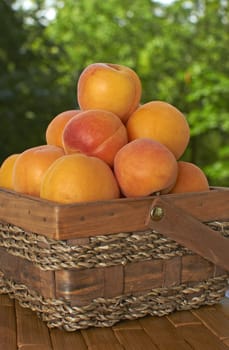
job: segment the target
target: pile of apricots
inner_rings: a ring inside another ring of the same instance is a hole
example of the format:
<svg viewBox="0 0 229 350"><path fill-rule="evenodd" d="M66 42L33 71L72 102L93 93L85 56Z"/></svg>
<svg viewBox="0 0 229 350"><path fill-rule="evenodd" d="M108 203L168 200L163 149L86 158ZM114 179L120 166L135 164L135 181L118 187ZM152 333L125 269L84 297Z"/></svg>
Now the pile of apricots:
<svg viewBox="0 0 229 350"><path fill-rule="evenodd" d="M154 100L141 104L142 88L141 80L135 71L128 67L118 64L94 63L89 65L81 72L77 84L76 98L79 109L66 110L51 118L46 130L46 144L26 149L22 153L9 155L3 162L0 169L0 187L21 193L60 203L69 203L115 199L123 197L132 197L147 196L157 193L178 193L208 191L209 187L208 179L202 170L195 164L180 160L190 141L190 129L186 118L183 113L174 106L164 101Z"/></svg>

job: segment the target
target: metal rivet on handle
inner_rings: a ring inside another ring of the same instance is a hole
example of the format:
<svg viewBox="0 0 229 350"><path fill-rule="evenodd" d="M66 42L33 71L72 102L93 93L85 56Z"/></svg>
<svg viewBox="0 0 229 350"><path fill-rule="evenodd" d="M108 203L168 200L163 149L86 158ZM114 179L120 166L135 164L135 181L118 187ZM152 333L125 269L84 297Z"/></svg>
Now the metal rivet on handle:
<svg viewBox="0 0 229 350"><path fill-rule="evenodd" d="M153 207L150 213L150 216L152 220L157 221L161 220L163 218L164 214L164 209L160 207L156 206L154 207Z"/></svg>

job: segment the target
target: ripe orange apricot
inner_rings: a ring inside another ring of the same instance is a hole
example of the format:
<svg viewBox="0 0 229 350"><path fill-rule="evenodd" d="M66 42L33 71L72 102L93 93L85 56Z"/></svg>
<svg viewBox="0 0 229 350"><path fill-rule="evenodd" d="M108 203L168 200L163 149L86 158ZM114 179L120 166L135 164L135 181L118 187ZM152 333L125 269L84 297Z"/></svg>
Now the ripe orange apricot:
<svg viewBox="0 0 229 350"><path fill-rule="evenodd" d="M65 154L63 149L59 147L51 145L42 145L27 149L19 155L15 162L13 172L13 187L15 191L26 194L34 196L39 196L40 192L40 184L44 173L48 168L57 158L61 157Z"/></svg>
<svg viewBox="0 0 229 350"><path fill-rule="evenodd" d="M128 142L127 133L126 128L119 118L113 113L105 110L95 110L91 110L83 111L72 118L66 125L63 132L63 143L65 151L68 154L79 152L84 153L90 156L95 156L103 160L112 167L115 155L120 148Z"/></svg>
<svg viewBox="0 0 229 350"><path fill-rule="evenodd" d="M175 183L177 172L177 162L172 152L164 145L154 140L144 138L140 138L130 142L121 148L117 153L114 160L114 172L119 185L124 196L129 197L142 196L146 196L156 192L159 192L168 188Z"/></svg>
<svg viewBox="0 0 229 350"><path fill-rule="evenodd" d="M0 187L3 187L9 189L13 189L12 177L13 169L15 162L19 155L20 154L12 154L6 158L3 162L0 169Z"/></svg>
<svg viewBox="0 0 229 350"><path fill-rule="evenodd" d="M84 110L93 109L103 109L114 113L125 123L130 115L137 107L140 101L142 90L141 82L135 71L128 67L119 64L103 63L93 63L86 67L82 72L79 78L77 86L77 97L80 108Z"/></svg>
<svg viewBox="0 0 229 350"><path fill-rule="evenodd" d="M91 157L81 153L73 153L75 154L66 155L56 160L49 168L44 175L41 185L40 197L49 200L61 203L67 203L82 202L102 200L114 199L119 197L120 193L118 185L114 175L110 167L102 160L96 157Z"/></svg>
<svg viewBox="0 0 229 350"><path fill-rule="evenodd" d="M62 136L63 130L66 124L73 116L77 115L80 111L81 110L76 110L72 109L74 110L67 110L55 116L50 122L46 130L46 140L47 144L52 145L58 146L63 148Z"/></svg>
<svg viewBox="0 0 229 350"><path fill-rule="evenodd" d="M208 191L209 189L209 185L208 180L204 172L196 165L190 162L180 161L178 161L178 175L175 184L169 193L178 193L193 192L197 192Z"/></svg>
<svg viewBox="0 0 229 350"><path fill-rule="evenodd" d="M130 141L139 138L150 138L162 143L170 149L178 160L184 152L189 142L190 136L190 131L188 123L183 114L174 106L164 101L151 101L140 106L129 118L126 127L127 127L128 137Z"/></svg>

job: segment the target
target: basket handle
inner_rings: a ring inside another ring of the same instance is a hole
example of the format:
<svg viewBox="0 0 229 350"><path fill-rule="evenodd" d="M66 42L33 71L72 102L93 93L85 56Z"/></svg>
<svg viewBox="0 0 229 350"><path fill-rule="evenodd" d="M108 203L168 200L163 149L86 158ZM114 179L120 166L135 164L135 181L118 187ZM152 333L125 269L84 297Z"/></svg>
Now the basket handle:
<svg viewBox="0 0 229 350"><path fill-rule="evenodd" d="M229 271L229 239L223 236L198 220L194 217L190 215L184 210L173 204L169 201L158 196L153 202L148 216L146 222L147 226L174 240L180 244L227 271Z"/></svg>

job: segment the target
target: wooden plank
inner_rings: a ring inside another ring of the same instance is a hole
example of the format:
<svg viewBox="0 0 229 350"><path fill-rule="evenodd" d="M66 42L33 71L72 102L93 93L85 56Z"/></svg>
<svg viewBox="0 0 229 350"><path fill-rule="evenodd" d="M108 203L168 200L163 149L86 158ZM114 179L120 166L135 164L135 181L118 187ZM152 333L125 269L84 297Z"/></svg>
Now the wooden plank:
<svg viewBox="0 0 229 350"><path fill-rule="evenodd" d="M188 311L178 311L180 312L175 312L171 314L168 316L166 316L169 321L171 322L174 327L178 327L188 325L196 325L201 324L201 322L192 312Z"/></svg>
<svg viewBox="0 0 229 350"><path fill-rule="evenodd" d="M150 206L155 198L162 198L178 206L201 221L209 221L219 219L228 219L229 203L229 191L214 191L195 193L175 194L156 196L133 198L129 199L123 198L104 202L84 203L77 207L75 205L69 206L59 206L58 216L59 220L59 230L56 237L64 239L76 234L76 233L83 236L112 233L118 232L142 230L146 229L146 224L145 220L149 214Z"/></svg>
<svg viewBox="0 0 229 350"><path fill-rule="evenodd" d="M200 350L198 349L205 350L228 350L228 347L217 337L208 329L203 325L187 325L189 326L180 327L179 330L180 333L187 343L191 345L191 349L196 350Z"/></svg>
<svg viewBox="0 0 229 350"><path fill-rule="evenodd" d="M132 198L123 198L107 201L93 202L73 204L60 204L25 195L20 194L2 189L0 189L0 221L12 223L21 227L26 230L32 231L43 234L56 239L70 239L111 233L136 231L146 229L146 218L148 217L151 205L155 198L162 198L171 203L186 211L200 221L208 221L224 219L228 219L229 203L229 191L225 190L213 190L206 192L178 194Z"/></svg>
<svg viewBox="0 0 229 350"><path fill-rule="evenodd" d="M16 302L15 306L16 311L17 333L17 342L19 349L24 349L28 350L34 346L39 347L40 345L40 349L53 350L52 348L48 329L44 322L41 321L34 312L28 309L23 308Z"/></svg>
<svg viewBox="0 0 229 350"><path fill-rule="evenodd" d="M116 336L121 344L123 345L124 349L139 350L158 350L158 349L151 339L143 329L115 329L114 331Z"/></svg>
<svg viewBox="0 0 229 350"><path fill-rule="evenodd" d="M15 317L14 304L7 300L9 298L5 296L2 296L1 300L0 309L0 348L3 350L17 350L16 333L16 326Z"/></svg>
<svg viewBox="0 0 229 350"><path fill-rule="evenodd" d="M121 295L123 292L124 285L123 268L122 264L117 266L86 269L59 270L55 272L56 288L56 298L64 298L70 300L72 305L85 305L91 302L94 298L101 297L110 298Z"/></svg>
<svg viewBox="0 0 229 350"><path fill-rule="evenodd" d="M124 349L115 336L115 335L111 328L92 328L85 330L81 330L81 332L89 350L124 350Z"/></svg>
<svg viewBox="0 0 229 350"><path fill-rule="evenodd" d="M154 200L152 207L152 211L156 208L160 208L164 214L161 218L156 220L149 216L148 223L149 227L158 231L168 237L169 237L184 246L201 256L218 265L226 270L229 270L229 240L225 237L200 222L180 208L174 205L171 205L171 201L169 202L159 197ZM227 191L222 191L222 193L229 195Z"/></svg>
<svg viewBox="0 0 229 350"><path fill-rule="evenodd" d="M124 268L122 265L119 265L115 266L104 268L104 291L103 296L106 298L110 298L121 295L123 294L124 286Z"/></svg>
<svg viewBox="0 0 229 350"><path fill-rule="evenodd" d="M119 322L112 327L114 329L112 330L125 329L142 329L141 324L140 325L139 320L126 320Z"/></svg>
<svg viewBox="0 0 229 350"><path fill-rule="evenodd" d="M215 307L204 307L197 310L192 311L195 316L199 318L203 324L213 332L218 338L222 339L229 338L229 317L227 317L221 312L219 308Z"/></svg>
<svg viewBox="0 0 229 350"><path fill-rule="evenodd" d="M142 319L139 321L145 331L150 337L159 350L193 350L190 345L186 343L182 336L180 336L179 331L170 323L166 317L159 318L155 317L148 317Z"/></svg>
<svg viewBox="0 0 229 350"><path fill-rule="evenodd" d="M124 269L125 281L124 293L135 293L149 291L153 288L160 287L163 285L164 278L163 273L163 260L149 260L145 261L127 264Z"/></svg>
<svg viewBox="0 0 229 350"><path fill-rule="evenodd" d="M73 270L59 270L55 272L56 280L56 298L64 298L71 301L72 306L75 304L80 306L85 305L92 301L92 299L103 296L104 292L104 273L103 268L91 268L93 269Z"/></svg>
<svg viewBox="0 0 229 350"><path fill-rule="evenodd" d="M54 271L44 271L37 267L31 262L27 260L17 256L11 254L7 252L5 248L0 247L0 266L1 270L4 274L5 278L10 279L17 283L24 284L31 289L32 289L43 295L45 297L50 298L55 297L54 282Z"/></svg>
<svg viewBox="0 0 229 350"><path fill-rule="evenodd" d="M181 257L178 256L164 261L164 268L163 266L164 272L164 278L163 287L168 288L168 287L172 287L180 284L181 282L181 276L182 264L181 266L182 261Z"/></svg>
<svg viewBox="0 0 229 350"><path fill-rule="evenodd" d="M192 216L199 220L203 222L218 220L228 220L229 200L229 187L225 188L217 188L207 192L184 193L178 194L171 194L165 195L160 197L165 200L172 205L176 206L188 213Z"/></svg>
<svg viewBox="0 0 229 350"><path fill-rule="evenodd" d="M0 306L9 306L14 307L14 299L8 298L10 297L6 294L0 294Z"/></svg>
<svg viewBox="0 0 229 350"><path fill-rule="evenodd" d="M0 188L0 221L10 223L14 225L18 226L26 230L38 233L43 233L48 232L51 236L55 236L56 228L56 203L51 202L42 200L36 197L29 196L17 193L13 191L7 190Z"/></svg>
<svg viewBox="0 0 229 350"><path fill-rule="evenodd" d="M52 346L54 350L82 350L88 350L88 349L81 333L80 332L67 332L63 330L57 329L50 329L50 335ZM38 350L42 350L44 349L40 349Z"/></svg>
<svg viewBox="0 0 229 350"><path fill-rule="evenodd" d="M192 282L196 282L206 280L214 276L214 265L208 261L197 255L187 255L182 257L182 261L181 282L183 283Z"/></svg>

